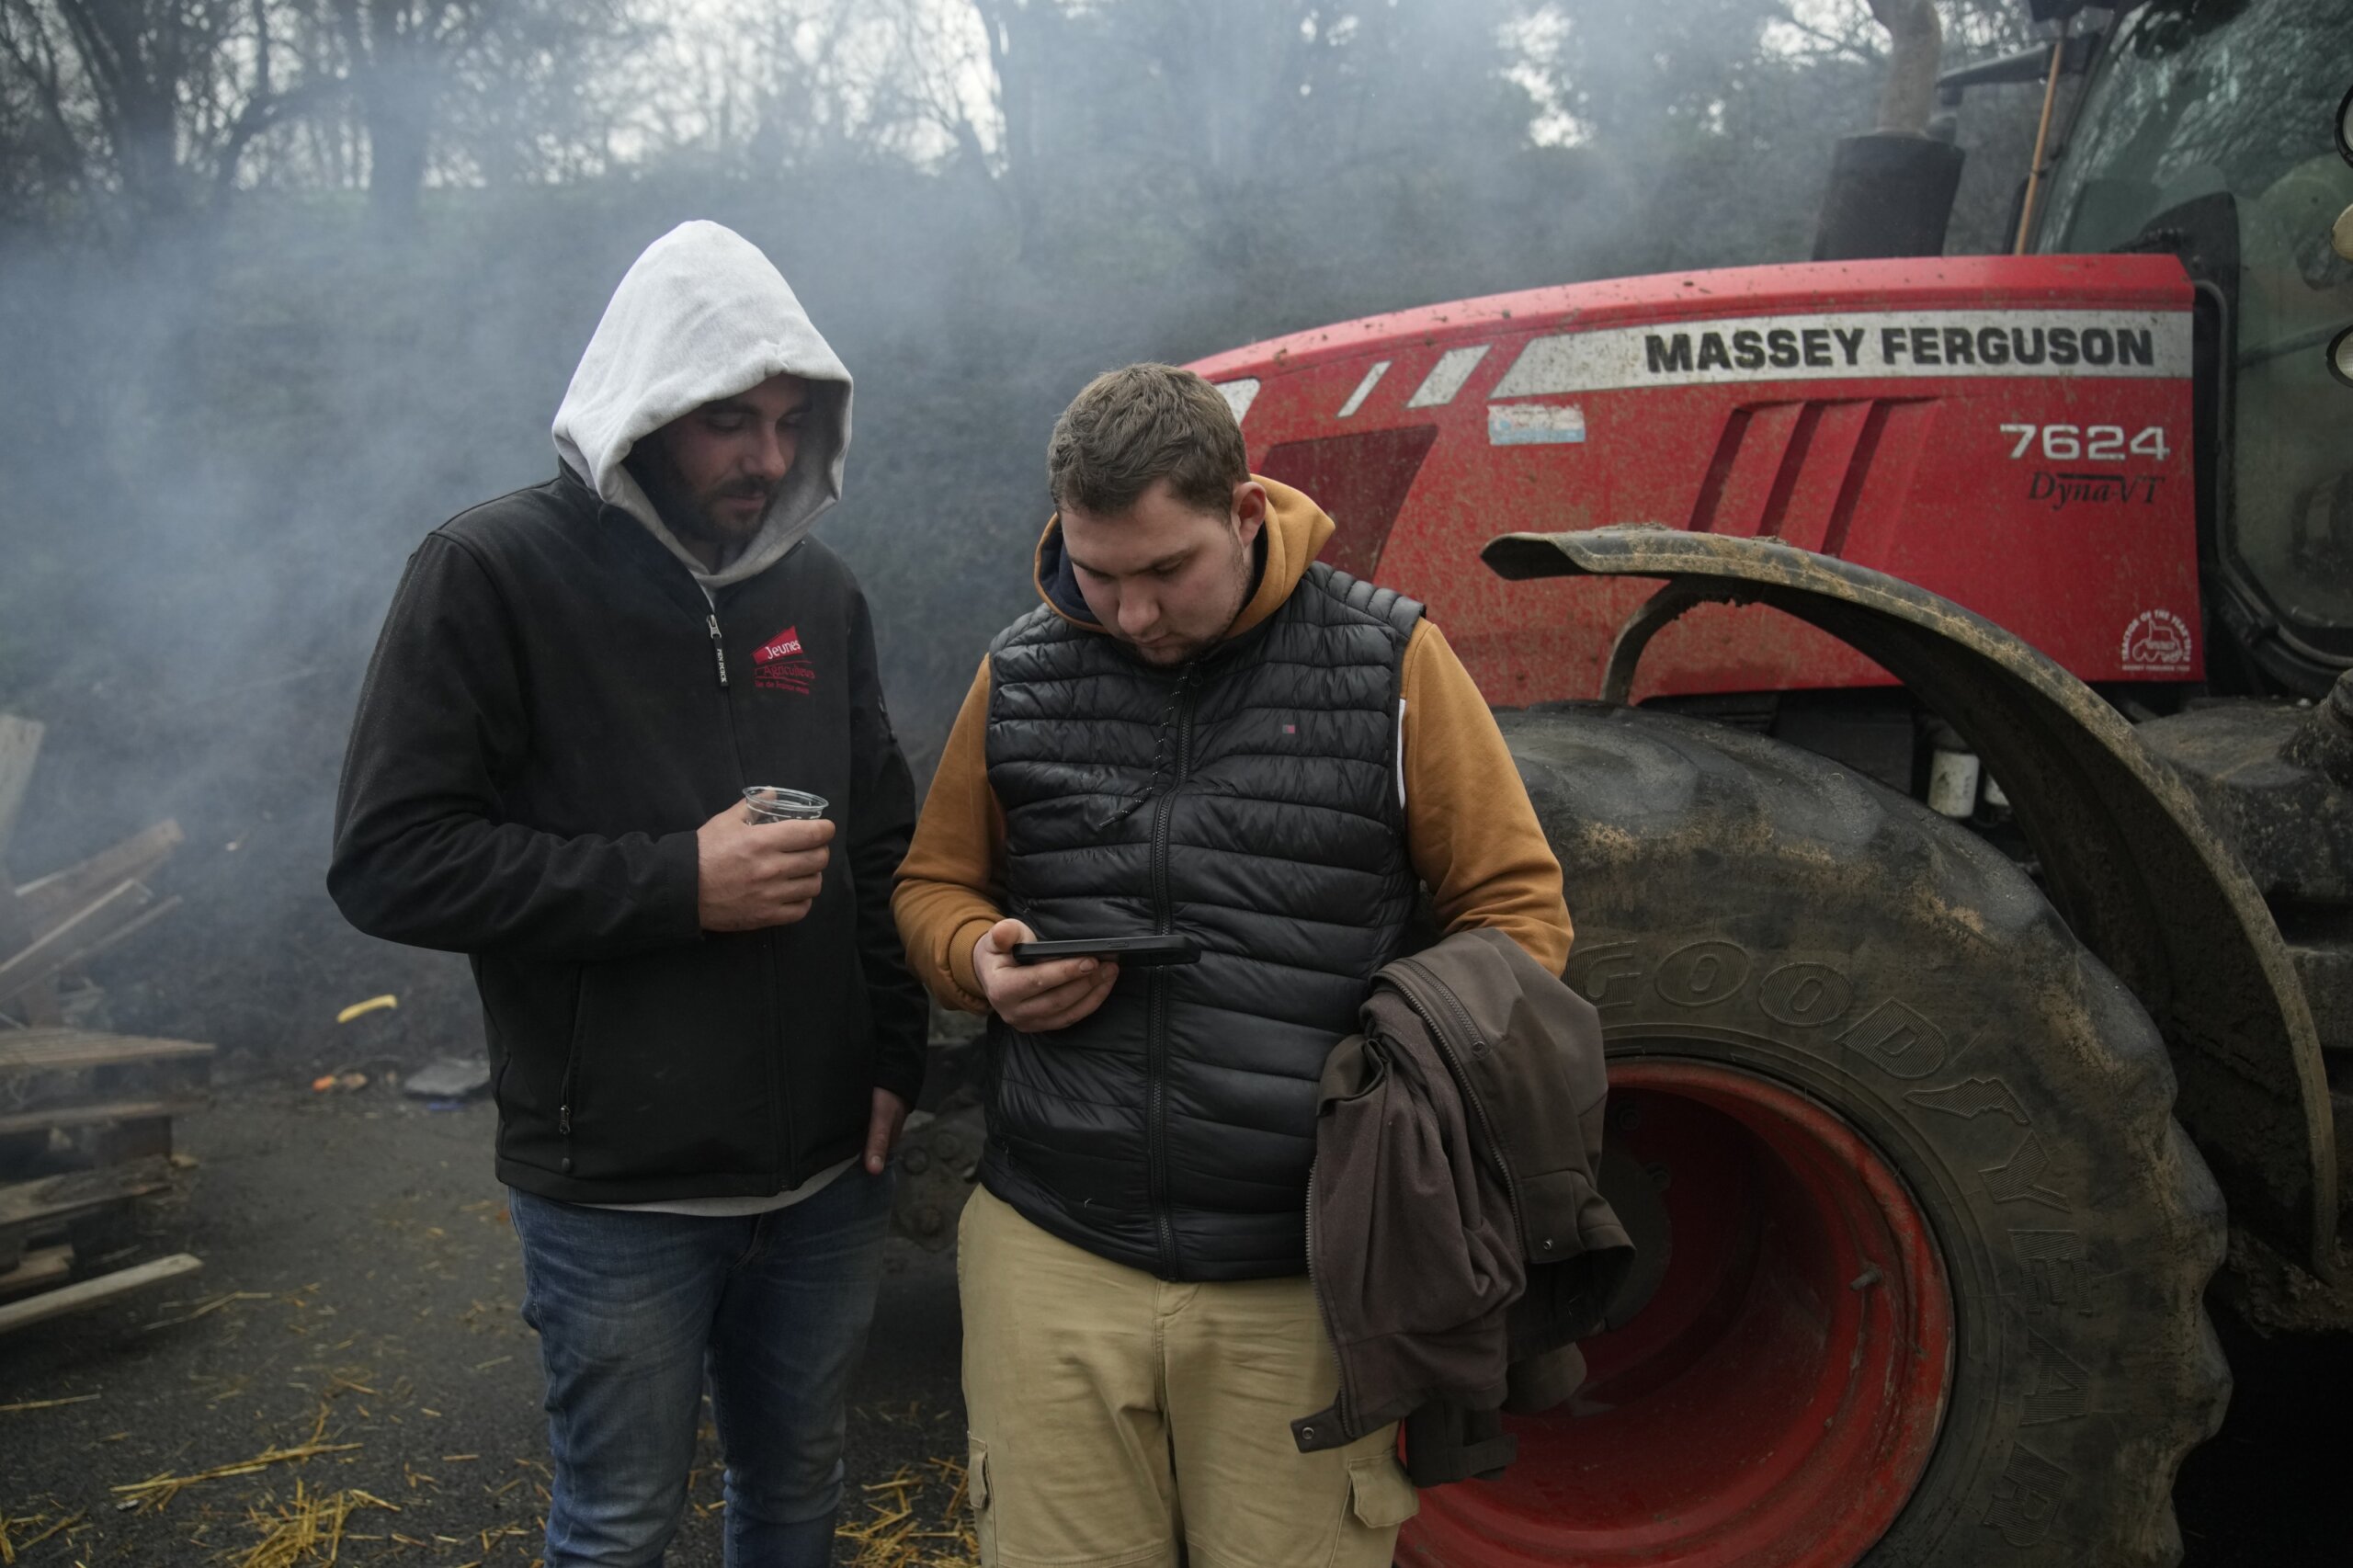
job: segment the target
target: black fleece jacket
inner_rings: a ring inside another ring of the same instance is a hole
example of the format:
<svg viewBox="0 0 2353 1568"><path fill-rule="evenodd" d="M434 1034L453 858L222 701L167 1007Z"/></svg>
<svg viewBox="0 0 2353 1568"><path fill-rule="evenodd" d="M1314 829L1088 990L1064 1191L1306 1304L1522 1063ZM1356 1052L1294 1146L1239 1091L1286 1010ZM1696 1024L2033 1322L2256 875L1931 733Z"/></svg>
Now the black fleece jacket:
<svg viewBox="0 0 2353 1568"><path fill-rule="evenodd" d="M427 537L409 562L369 665L343 773L328 888L355 926L387 939L469 954L483 1003L499 1119L496 1173L503 1182L561 1200L621 1202L776 1193L859 1150L875 1085L914 1101L923 1074L927 1004L907 968L888 901L913 826L915 792L882 701L869 609L847 567L814 539L710 600L682 563L625 511L604 504L569 472L460 515ZM705 933L698 922L697 827L755 782L820 793L838 830L820 895L801 923L751 933Z"/></svg>

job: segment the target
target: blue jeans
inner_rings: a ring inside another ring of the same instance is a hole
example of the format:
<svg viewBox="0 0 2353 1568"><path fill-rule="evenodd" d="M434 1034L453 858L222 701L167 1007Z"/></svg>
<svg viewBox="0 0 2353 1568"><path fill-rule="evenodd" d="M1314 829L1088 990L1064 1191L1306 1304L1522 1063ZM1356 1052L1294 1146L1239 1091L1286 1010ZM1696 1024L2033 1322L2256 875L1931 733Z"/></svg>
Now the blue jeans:
<svg viewBox="0 0 2353 1568"><path fill-rule="evenodd" d="M803 1202L752 1217L713 1218L593 1209L510 1189L510 1212L523 1248L526 1321L540 1334L554 1473L546 1539L546 1568L631 1568L658 1563L683 1515L706 1371L725 1464L725 1562L729 1568L819 1568L828 1563L842 1488L847 1388L864 1349L892 1210L892 1175L870 1176L860 1163Z"/></svg>

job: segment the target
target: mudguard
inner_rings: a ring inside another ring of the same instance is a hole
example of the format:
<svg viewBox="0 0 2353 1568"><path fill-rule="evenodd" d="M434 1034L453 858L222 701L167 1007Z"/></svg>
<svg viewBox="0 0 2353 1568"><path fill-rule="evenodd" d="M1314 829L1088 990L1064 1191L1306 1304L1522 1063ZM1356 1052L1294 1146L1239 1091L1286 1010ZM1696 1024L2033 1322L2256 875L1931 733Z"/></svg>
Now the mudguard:
<svg viewBox="0 0 2353 1568"><path fill-rule="evenodd" d="M1611 661L1620 685L1650 633L1679 608L1710 597L1764 603L1825 631L1881 665L1969 741L2007 796L2041 867L2048 894L2078 936L2139 997L2166 1039L2180 1086L2177 1114L2215 1171L2237 1219L2325 1278L2335 1277L2338 1165L2318 1034L2286 946L2254 881L2205 824L2187 790L2145 748L2129 723L2085 684L2028 643L1958 605L1883 574L1773 540L1641 526L1503 535L1483 547L1482 560L1506 580L1567 575L1653 576L1669 580L1654 610L1629 622Z"/></svg>

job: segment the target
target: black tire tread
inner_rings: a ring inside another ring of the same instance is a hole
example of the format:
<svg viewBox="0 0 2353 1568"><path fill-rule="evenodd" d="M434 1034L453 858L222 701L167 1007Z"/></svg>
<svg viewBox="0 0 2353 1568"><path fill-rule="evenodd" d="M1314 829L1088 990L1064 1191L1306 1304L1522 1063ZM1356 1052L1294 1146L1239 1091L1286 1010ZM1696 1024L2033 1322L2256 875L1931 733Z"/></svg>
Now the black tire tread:
<svg viewBox="0 0 2353 1568"><path fill-rule="evenodd" d="M2095 1377L2097 1435L2074 1434L2064 1532L2012 1551L1984 1524L1982 1485L1931 1498L1943 1448L1906 1515L1867 1561L1872 1564L2078 1563L2169 1565L2181 1554L2169 1494L2181 1458L2219 1426L2230 1379L2203 1306L2203 1291L2224 1250L2220 1189L2172 1115L2176 1082L2163 1041L2140 1003L2078 941L2026 875L1991 846L1921 806L1809 753L1722 724L1637 710L1579 704L1500 717L1562 867L1581 946L1639 935L1665 901L1717 901L1698 919L1749 919L1821 946L1845 927L1859 950L1902 941L1904 950L1966 970L2035 1014L2033 1070L2063 1088L2054 1098L2114 1187L2086 1197L2132 1267L2118 1287L2131 1321L2111 1325Z"/></svg>

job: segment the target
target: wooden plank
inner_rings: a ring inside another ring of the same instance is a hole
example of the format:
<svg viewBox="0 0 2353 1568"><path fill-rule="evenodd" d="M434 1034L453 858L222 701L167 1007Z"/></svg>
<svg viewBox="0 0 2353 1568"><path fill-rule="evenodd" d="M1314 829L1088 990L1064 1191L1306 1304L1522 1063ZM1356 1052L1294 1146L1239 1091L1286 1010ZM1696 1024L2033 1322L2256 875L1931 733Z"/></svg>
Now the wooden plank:
<svg viewBox="0 0 2353 1568"><path fill-rule="evenodd" d="M72 1244L62 1244L51 1246L28 1250L14 1269L0 1272L0 1300L60 1284L70 1275L74 1256Z"/></svg>
<svg viewBox="0 0 2353 1568"><path fill-rule="evenodd" d="M0 1334L113 1301L130 1293L199 1270L203 1263L191 1254L176 1255L39 1294L0 1306Z"/></svg>
<svg viewBox="0 0 2353 1568"><path fill-rule="evenodd" d="M165 1100L129 1100L63 1105L0 1115L0 1137L54 1127L63 1128L118 1121L127 1122L188 1115L206 1108L209 1101L199 1096Z"/></svg>
<svg viewBox="0 0 2353 1568"><path fill-rule="evenodd" d="M24 989L9 1002L9 1013L5 1021L16 1025L47 1026L63 1024L63 1017L54 979L39 982ZM13 954L29 945L38 934L14 890L5 864L0 864L0 955Z"/></svg>
<svg viewBox="0 0 2353 1568"><path fill-rule="evenodd" d="M146 1062L211 1057L217 1050L213 1045L164 1038L129 1036L67 1028L45 1028L0 1032L0 1074L46 1072L63 1072Z"/></svg>
<svg viewBox="0 0 2353 1568"><path fill-rule="evenodd" d="M44 727L40 722L11 714L0 714L0 861L5 861L38 756Z"/></svg>
<svg viewBox="0 0 2353 1568"><path fill-rule="evenodd" d="M176 911L184 902L178 894L162 900L133 917L99 935L75 950L60 958L55 968L60 971L79 967L121 945L138 933Z"/></svg>
<svg viewBox="0 0 2353 1568"><path fill-rule="evenodd" d="M123 881L0 963L0 1003L54 975L59 970L80 960L119 927L138 917L153 901L153 896L143 885L134 881Z"/></svg>
<svg viewBox="0 0 2353 1568"><path fill-rule="evenodd" d="M176 820L166 819L74 865L22 884L15 889L21 909L37 935L66 918L74 911L124 881L144 881L168 859L185 839Z"/></svg>
<svg viewBox="0 0 2353 1568"><path fill-rule="evenodd" d="M169 1187L170 1168L167 1161L159 1157L129 1164L68 1173L34 1181L0 1185L0 1230L27 1231L33 1227L57 1224L85 1212Z"/></svg>
<svg viewBox="0 0 2353 1568"><path fill-rule="evenodd" d="M0 1031L0 1148L16 1155L0 1154L0 1181L6 1181L20 1166L28 1135L45 1145L47 1128L82 1126L139 1118L191 1113L208 1104L211 1047L184 1041L153 1040L66 1030Z"/></svg>

